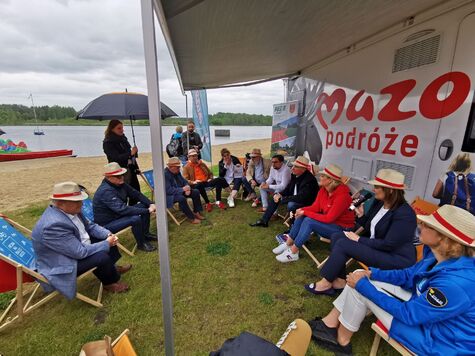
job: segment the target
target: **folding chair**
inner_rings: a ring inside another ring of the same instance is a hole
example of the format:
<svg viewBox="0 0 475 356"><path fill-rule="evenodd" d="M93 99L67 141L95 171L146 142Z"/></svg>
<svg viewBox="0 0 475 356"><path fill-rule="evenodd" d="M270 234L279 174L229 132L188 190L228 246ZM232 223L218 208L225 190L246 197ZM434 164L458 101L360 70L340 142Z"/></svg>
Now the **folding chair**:
<svg viewBox="0 0 475 356"><path fill-rule="evenodd" d="M375 336L370 353L370 356L376 356L379 346L381 339L382 338L398 352L404 356L411 356L416 355L409 350L403 345L394 339L390 338L389 333L386 327L378 320L376 323L372 323L371 327L376 332Z"/></svg>
<svg viewBox="0 0 475 356"><path fill-rule="evenodd" d="M41 284L37 282L49 283L46 278L34 270L36 257L33 248L31 240L23 235L18 229L22 230L30 235L32 231L0 214L0 271L1 277L0 292L4 292L12 290L16 290L16 294L0 317L0 331L7 327L16 320L22 320L24 316L47 302L60 293L58 291L54 291L43 297L39 300L33 302ZM98 295L95 300L77 292L76 297L81 300L96 307L102 307L101 299L102 299L103 286L100 284ZM77 278L78 281L91 274L95 269L91 269ZM24 283L33 282L30 288L24 288ZM10 315L13 308L16 303L16 313Z"/></svg>
<svg viewBox="0 0 475 356"><path fill-rule="evenodd" d="M81 210L82 215L86 218L89 222L94 223L93 204L91 199L89 198L88 198L83 201L83 204ZM120 243L117 243L117 247L121 249L122 251L130 256L134 256L137 246L136 242L132 250L130 250ZM126 228L116 233L117 236L119 237L131 230L131 226ZM81 190L84 190L89 196L89 192L85 188L81 186Z"/></svg>
<svg viewBox="0 0 475 356"><path fill-rule="evenodd" d="M146 171L141 171L140 175L146 184L149 188L151 192L153 198L154 190L154 185L153 170L150 170ZM186 216L184 217L175 216L167 207L166 211L170 218L174 221L176 225L180 226L187 218ZM179 209L175 209L175 204L173 208L176 212L176 213L180 213Z"/></svg>
<svg viewBox="0 0 475 356"><path fill-rule="evenodd" d="M132 344L129 339L128 334L130 333L129 329L125 329L117 338L117 339L112 342L112 349L114 353L114 356L137 356L137 354L134 349Z"/></svg>

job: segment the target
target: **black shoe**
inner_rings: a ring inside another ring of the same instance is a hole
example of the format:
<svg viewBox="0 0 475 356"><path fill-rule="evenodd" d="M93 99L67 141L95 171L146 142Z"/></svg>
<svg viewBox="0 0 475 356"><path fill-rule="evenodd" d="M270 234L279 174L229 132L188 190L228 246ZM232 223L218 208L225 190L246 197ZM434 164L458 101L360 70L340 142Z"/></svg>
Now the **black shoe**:
<svg viewBox="0 0 475 356"><path fill-rule="evenodd" d="M261 219L260 219L255 222L256 223L248 224L252 227L268 227L268 223L264 221Z"/></svg>
<svg viewBox="0 0 475 356"><path fill-rule="evenodd" d="M156 242L157 240L157 235L155 234L147 233L149 234L145 234L145 241L149 241Z"/></svg>
<svg viewBox="0 0 475 356"><path fill-rule="evenodd" d="M151 252L157 249L156 247L147 242L142 243L144 244L138 244L137 248L140 250L147 252Z"/></svg>
<svg viewBox="0 0 475 356"><path fill-rule="evenodd" d="M352 347L351 343L346 344L348 345L343 346L339 344L334 344L330 342L325 341L313 338L316 344L334 353L335 355L340 356L351 356L353 355L352 351Z"/></svg>
<svg viewBox="0 0 475 356"><path fill-rule="evenodd" d="M338 345L337 336L337 328L331 328L326 325L320 317L316 317L314 320L308 321L312 331L312 338L315 340L319 340L336 345Z"/></svg>

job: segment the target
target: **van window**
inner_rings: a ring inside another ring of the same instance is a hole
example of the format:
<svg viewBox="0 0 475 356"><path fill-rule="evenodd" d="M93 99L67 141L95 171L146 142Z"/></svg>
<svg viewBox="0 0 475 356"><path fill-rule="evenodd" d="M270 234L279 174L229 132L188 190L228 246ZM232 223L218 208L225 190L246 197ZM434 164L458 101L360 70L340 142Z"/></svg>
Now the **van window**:
<svg viewBox="0 0 475 356"><path fill-rule="evenodd" d="M471 108L467 125L462 146L462 151L467 152L475 152L475 104L473 101L471 107Z"/></svg>

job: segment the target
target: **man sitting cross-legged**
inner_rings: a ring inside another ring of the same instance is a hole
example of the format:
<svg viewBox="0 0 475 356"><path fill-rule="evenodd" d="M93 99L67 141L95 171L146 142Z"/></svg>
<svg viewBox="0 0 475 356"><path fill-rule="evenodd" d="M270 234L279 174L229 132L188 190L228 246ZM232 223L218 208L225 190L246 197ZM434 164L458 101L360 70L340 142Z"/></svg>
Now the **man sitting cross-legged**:
<svg viewBox="0 0 475 356"><path fill-rule="evenodd" d="M112 162L104 166L104 179L94 195L93 204L94 218L95 222L116 233L131 225L133 234L136 240L138 249L143 251L150 252L157 249L147 241L157 241L157 236L149 233L150 221L150 214L156 211L155 205L143 194L124 182L124 175L128 170L120 167L116 162ZM127 200L131 198L140 202L131 206L127 205Z"/></svg>
<svg viewBox="0 0 475 356"><path fill-rule="evenodd" d="M37 256L36 267L39 273L46 277L50 284L42 284L45 290L49 292L55 289L69 299L73 299L76 294L76 280L78 276L95 267L94 274L103 284L106 290L116 293L128 290L128 286L124 283L119 282L120 275L131 269L132 265L120 266L114 265L121 257L116 245L119 239L108 230L96 224L90 223L81 214L82 201L88 197L86 193L82 192L77 184L73 182L65 182L54 185L51 205L47 208L35 226L32 232L33 247Z"/></svg>
<svg viewBox="0 0 475 356"><path fill-rule="evenodd" d="M273 199L270 199L268 207L263 217L249 226L254 226L267 227L270 219L277 210L280 203L287 204L288 211L294 213L299 208L311 205L314 201L319 190L318 183L315 177L308 169L312 169L307 158L303 156L299 156L293 163L290 182L282 192L274 194Z"/></svg>
<svg viewBox="0 0 475 356"><path fill-rule="evenodd" d="M198 152L191 148L188 152L188 158L189 160L183 169L183 175L191 187L197 189L204 200L206 204L206 210L211 213L212 209L212 206L207 195L206 188L211 187L216 188L216 203L221 202L221 197L222 189L230 186L223 177L213 178L213 174L205 164L198 157Z"/></svg>
<svg viewBox="0 0 475 356"><path fill-rule="evenodd" d="M200 224L204 218L200 213L203 209L200 198L200 192L196 189L192 189L180 172L180 168L181 164L179 158L173 157L168 160L166 169L165 170L165 186L167 198L167 207L171 208L174 203L178 202L181 210L188 218L192 224ZM193 212L190 208L187 202L187 198L191 198L193 203Z"/></svg>

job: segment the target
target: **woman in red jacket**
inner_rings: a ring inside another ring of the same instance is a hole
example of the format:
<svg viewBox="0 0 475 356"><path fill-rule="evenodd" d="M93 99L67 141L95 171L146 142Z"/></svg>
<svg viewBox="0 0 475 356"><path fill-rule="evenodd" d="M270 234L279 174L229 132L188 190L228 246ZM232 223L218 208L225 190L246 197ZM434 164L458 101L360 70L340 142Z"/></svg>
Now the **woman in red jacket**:
<svg viewBox="0 0 475 356"><path fill-rule="evenodd" d="M355 217L353 212L348 209L352 201L349 189L346 185L342 183L342 177L343 171L338 165L329 164L323 171L319 172L320 176L320 190L314 203L310 206L298 209L295 214L296 219L287 237L287 241L273 250L278 261L283 263L295 261L299 260L299 250L308 239L313 232L323 237L329 238L334 233L353 229L355 224Z"/></svg>

